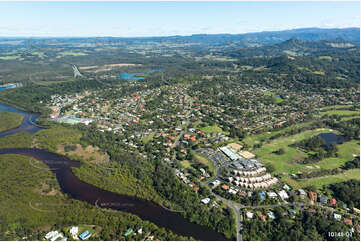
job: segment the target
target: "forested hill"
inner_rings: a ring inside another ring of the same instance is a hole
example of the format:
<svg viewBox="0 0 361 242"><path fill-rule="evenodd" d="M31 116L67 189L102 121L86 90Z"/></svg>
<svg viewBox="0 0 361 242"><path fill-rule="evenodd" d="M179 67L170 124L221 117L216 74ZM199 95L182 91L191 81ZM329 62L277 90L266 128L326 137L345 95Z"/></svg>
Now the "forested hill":
<svg viewBox="0 0 361 242"><path fill-rule="evenodd" d="M233 58L252 57L261 57L288 56L295 56L306 55L323 56L327 55L338 56L359 56L360 51L359 42L355 41L352 42L339 38L331 40L311 41L305 41L295 38L290 39L280 43L258 47L246 48L241 48L234 46L226 46L222 49L219 49L219 51Z"/></svg>

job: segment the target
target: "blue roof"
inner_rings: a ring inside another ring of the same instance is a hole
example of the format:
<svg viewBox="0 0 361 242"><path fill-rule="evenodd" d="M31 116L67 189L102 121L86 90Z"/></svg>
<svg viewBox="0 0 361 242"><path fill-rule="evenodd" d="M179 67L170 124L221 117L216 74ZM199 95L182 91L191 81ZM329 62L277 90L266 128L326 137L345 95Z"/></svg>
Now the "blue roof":
<svg viewBox="0 0 361 242"><path fill-rule="evenodd" d="M262 193L261 191L259 195L262 200L266 195L266 194L263 190Z"/></svg>
<svg viewBox="0 0 361 242"><path fill-rule="evenodd" d="M85 231L79 235L79 238L83 239L90 234L88 230Z"/></svg>

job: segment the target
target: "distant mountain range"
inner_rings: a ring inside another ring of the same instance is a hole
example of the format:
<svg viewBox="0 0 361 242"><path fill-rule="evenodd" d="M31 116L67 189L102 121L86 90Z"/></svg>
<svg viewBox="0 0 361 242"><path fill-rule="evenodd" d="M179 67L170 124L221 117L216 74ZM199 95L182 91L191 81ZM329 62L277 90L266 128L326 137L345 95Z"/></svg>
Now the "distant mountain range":
<svg viewBox="0 0 361 242"><path fill-rule="evenodd" d="M132 38L110 37L103 37L97 38L93 37L75 38L32 38L33 40L42 39L63 40L68 40L74 43L87 42L93 41L96 39L99 41L120 41L127 43L149 41L164 42L189 43L198 43L198 44L211 46L218 45L234 45L240 47L255 47L264 45L268 45L280 43L290 39L296 39L304 41L315 41L339 39L352 42L360 42L360 28L334 28L330 29L318 28L301 28L297 29L280 31L270 31L253 33L237 34L197 34L189 36L179 36L157 37L136 37ZM20 40L26 38L14 38L0 37L0 40L13 40L17 39Z"/></svg>

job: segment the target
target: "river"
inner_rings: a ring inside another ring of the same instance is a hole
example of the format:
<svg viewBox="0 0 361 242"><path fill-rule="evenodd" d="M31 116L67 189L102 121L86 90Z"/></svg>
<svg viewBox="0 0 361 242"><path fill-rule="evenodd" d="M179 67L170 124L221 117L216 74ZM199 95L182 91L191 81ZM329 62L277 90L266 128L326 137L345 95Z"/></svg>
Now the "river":
<svg viewBox="0 0 361 242"><path fill-rule="evenodd" d="M181 213L171 212L152 202L134 197L118 194L98 188L82 181L72 173L71 167L79 167L81 163L72 161L63 156L40 149L28 148L10 148L6 149L0 149L0 154L18 154L34 158L41 161L49 167L51 171L55 173L58 182L63 193L68 194L71 198L90 203L101 208L109 208L131 213L140 217L141 219L150 221L159 226L170 230L177 234L185 236L191 236L198 240L227 240L224 236L208 227L199 225L195 223L190 222L183 217ZM34 121L40 116L37 114L33 114L22 111L8 105L0 104L0 112L14 112L22 115L24 119L20 127L0 133L0 137L4 137L13 134L25 131L31 133L36 133L40 128L34 125Z"/></svg>

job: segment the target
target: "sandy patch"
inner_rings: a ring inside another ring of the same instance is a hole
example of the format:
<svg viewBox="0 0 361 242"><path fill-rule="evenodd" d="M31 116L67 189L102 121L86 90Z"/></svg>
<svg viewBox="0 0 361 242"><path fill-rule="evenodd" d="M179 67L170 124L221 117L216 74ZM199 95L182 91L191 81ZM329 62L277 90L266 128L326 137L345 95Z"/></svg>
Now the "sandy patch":
<svg viewBox="0 0 361 242"><path fill-rule="evenodd" d="M99 151L99 147L88 146L84 149L80 144L76 144L76 149L73 151L65 152L64 149L65 145L60 143L57 147L57 151L62 154L66 155L75 156L79 156L91 162L96 163L109 162L109 156L105 153L101 153L103 152Z"/></svg>
<svg viewBox="0 0 361 242"><path fill-rule="evenodd" d="M54 188L53 187L50 191L46 192L44 192L50 188L50 185L45 183L44 181L43 184L42 182L39 188L35 188L34 191L39 194L43 195L52 196L58 195L63 196L63 194L61 192Z"/></svg>

